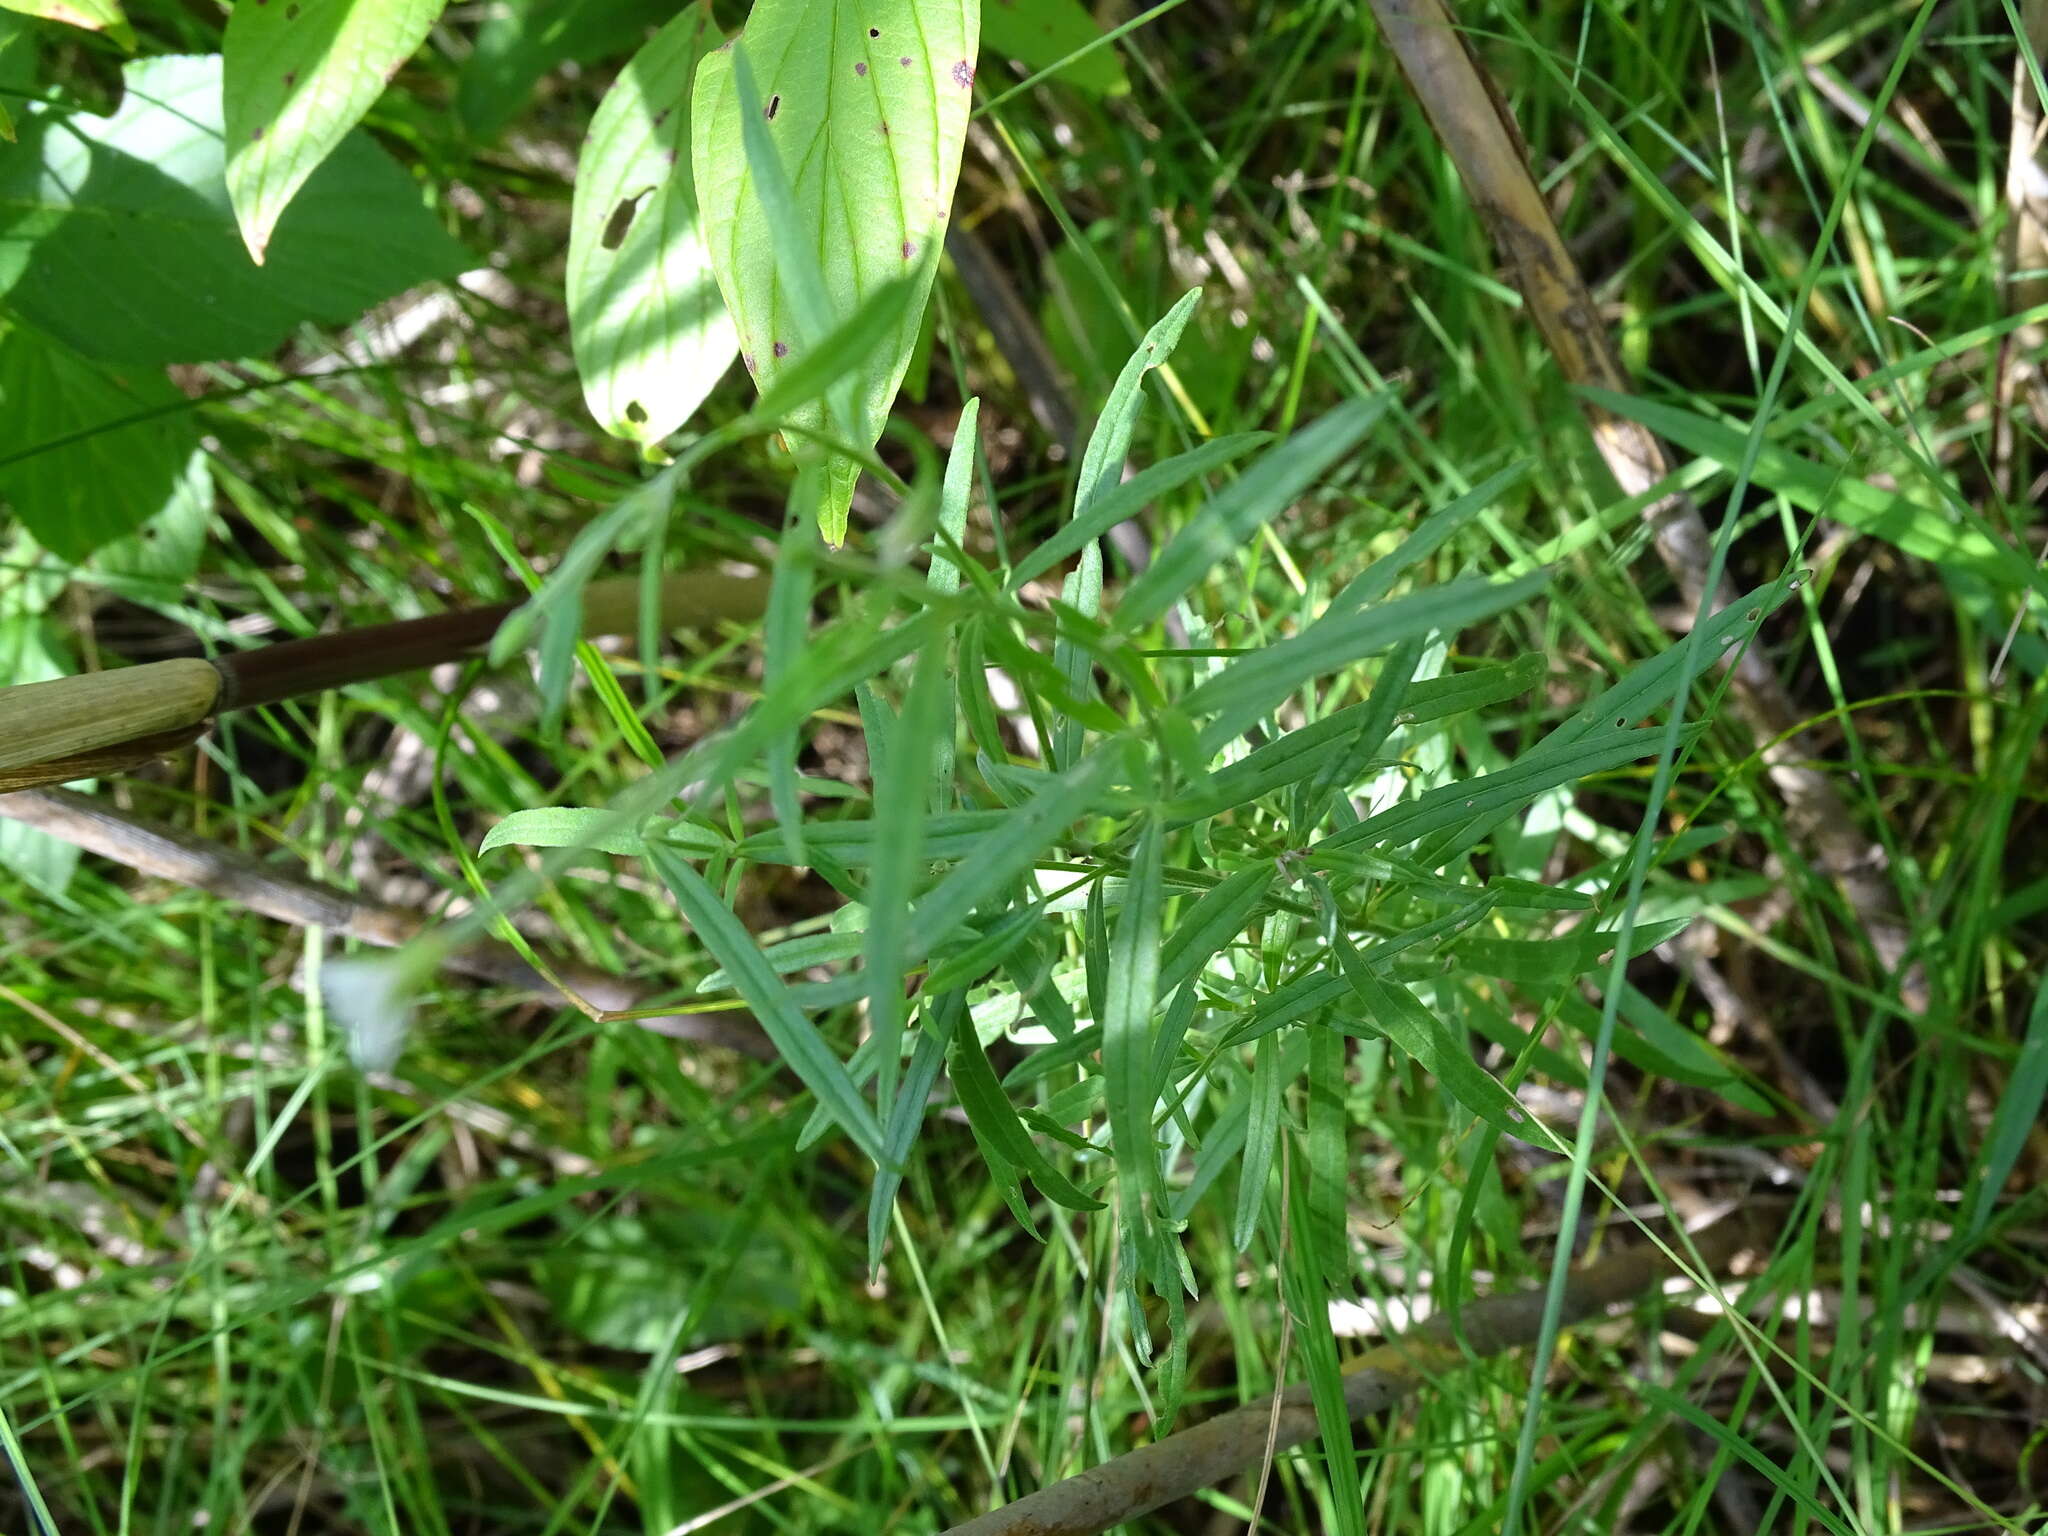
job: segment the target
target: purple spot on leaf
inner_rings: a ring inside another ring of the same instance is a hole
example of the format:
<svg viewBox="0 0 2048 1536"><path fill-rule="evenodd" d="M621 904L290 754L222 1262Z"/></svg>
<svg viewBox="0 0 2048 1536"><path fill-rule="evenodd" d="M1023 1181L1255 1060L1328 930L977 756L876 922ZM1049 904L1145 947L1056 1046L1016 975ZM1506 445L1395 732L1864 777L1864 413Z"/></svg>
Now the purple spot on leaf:
<svg viewBox="0 0 2048 1536"><path fill-rule="evenodd" d="M856 62L854 67L856 75L861 77L865 77L868 71L868 65L864 62Z"/></svg>
<svg viewBox="0 0 2048 1536"><path fill-rule="evenodd" d="M773 353L777 359L787 357L789 350L787 343L777 340L773 345Z"/></svg>
<svg viewBox="0 0 2048 1536"><path fill-rule="evenodd" d="M298 76L298 71L286 71L283 77L283 84L288 90L294 87Z"/></svg>
<svg viewBox="0 0 2048 1536"><path fill-rule="evenodd" d="M659 128L671 114L672 108L664 108L656 114L652 121L652 125Z"/></svg>
<svg viewBox="0 0 2048 1536"><path fill-rule="evenodd" d="M951 73L953 81L963 89L971 87L974 77L974 67L969 61L962 59L954 64Z"/></svg>
<svg viewBox="0 0 2048 1536"><path fill-rule="evenodd" d="M743 352L742 357L743 363L750 375L756 373L756 365L754 355L750 352Z"/></svg>
<svg viewBox="0 0 2048 1536"><path fill-rule="evenodd" d="M901 56L899 60L900 65L906 68L910 67L913 61L910 56Z"/></svg>
<svg viewBox="0 0 2048 1536"><path fill-rule="evenodd" d="M901 252L904 261L914 260L916 249L915 243L909 240L902 241Z"/></svg>
<svg viewBox="0 0 2048 1536"><path fill-rule="evenodd" d="M891 132L890 125L886 120L881 120L878 125L880 131L884 136L888 136Z"/></svg>
<svg viewBox="0 0 2048 1536"><path fill-rule="evenodd" d="M251 131L251 142L260 142L264 135L265 129L260 126Z"/></svg>
<svg viewBox="0 0 2048 1536"><path fill-rule="evenodd" d="M771 97L764 110L764 116L766 120L772 121L779 111L780 95L776 94Z"/></svg>

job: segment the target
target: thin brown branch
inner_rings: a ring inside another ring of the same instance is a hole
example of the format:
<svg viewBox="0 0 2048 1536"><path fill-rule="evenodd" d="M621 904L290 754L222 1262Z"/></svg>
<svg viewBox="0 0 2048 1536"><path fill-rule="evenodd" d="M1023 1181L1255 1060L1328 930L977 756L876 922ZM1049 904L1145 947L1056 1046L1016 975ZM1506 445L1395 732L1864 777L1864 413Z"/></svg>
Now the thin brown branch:
<svg viewBox="0 0 2048 1536"><path fill-rule="evenodd" d="M1307 1442L1319 1433L1309 1387L1298 1384L1111 1460L953 1528L942 1536L1091 1536L1215 1484L1254 1463L1269 1446L1277 1453ZM1495 1354L1536 1341L1546 1301L1540 1289L1469 1303L1455 1318L1438 1316L1353 1361L1345 1370L1345 1402L1354 1419L1404 1400L1431 1380L1462 1368L1470 1357ZM1583 1321L1645 1294L1680 1267L1666 1247L1646 1241L1571 1273L1561 1303L1565 1323ZM1737 1255L1767 1242L1767 1228L1736 1215L1694 1235L1691 1245L1707 1270L1724 1270Z"/></svg>
<svg viewBox="0 0 2048 1536"><path fill-rule="evenodd" d="M348 892L183 831L122 813L89 797L65 790L38 789L0 796L0 815L150 876L208 892L252 912L298 927L320 927L340 936L385 949L400 947L423 931L428 921L417 913L363 901ZM508 945L485 940L448 953L445 968L483 982L527 991L552 1003L589 1007L608 1014L633 1012L645 1006L649 993L633 983L569 961L547 961L561 988L539 974ZM664 1014L635 1020L641 1027L680 1040L724 1048L765 1060L775 1059L772 1046L750 1016L733 1012Z"/></svg>
<svg viewBox="0 0 2048 1536"><path fill-rule="evenodd" d="M1371 0L1383 36L1462 178L1504 269L1568 381L1624 394L1632 388L1586 284L1557 229L1529 167L1526 148L1499 94L1473 58L1442 0ZM1762 652L1750 646L1735 665L1732 692L1737 710L1753 732L1793 829L1816 865L1837 881L1887 972L1899 973L1911 935L1898 914L1895 889L1884 874L1882 847L1864 832L1828 775L1808 765L1820 755L1797 728L1804 718ZM1650 495L1669 474L1670 462L1660 441L1644 427L1587 401L1581 404L1596 444L1625 496L1651 496L1642 510L1660 559L1696 611L1706 604L1713 540L1698 507L1681 491ZM1899 980L1905 1002L1918 1012L1926 1007L1924 975L1916 965ZM1724 579L1712 594L1712 610L1732 602L1735 594Z"/></svg>

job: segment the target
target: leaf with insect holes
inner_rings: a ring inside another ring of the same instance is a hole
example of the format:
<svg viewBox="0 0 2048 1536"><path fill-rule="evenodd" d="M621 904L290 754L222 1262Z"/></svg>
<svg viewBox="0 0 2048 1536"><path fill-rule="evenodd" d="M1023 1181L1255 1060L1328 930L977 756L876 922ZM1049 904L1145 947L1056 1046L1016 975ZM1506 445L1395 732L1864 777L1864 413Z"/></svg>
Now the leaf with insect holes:
<svg viewBox="0 0 2048 1536"><path fill-rule="evenodd" d="M716 285L705 246L691 168L689 97L698 60L721 39L706 2L685 8L630 61L598 107L579 158L565 278L573 348L587 406L611 435L642 444L657 443L683 425L725 373L739 345Z"/></svg>
<svg viewBox="0 0 2048 1536"><path fill-rule="evenodd" d="M442 0L241 0L230 13L222 43L228 191L249 255L261 265L280 216L305 182L373 105L396 70L417 50L442 10Z"/></svg>
<svg viewBox="0 0 2048 1536"><path fill-rule="evenodd" d="M742 359L762 389L879 288L910 273L919 278L888 343L857 373L847 427L858 450L871 447L907 370L949 214L970 112L979 20L978 0L872 0L856 8L831 0L757 0L741 38L706 57L699 68L692 110L692 146L699 203L714 272L738 331ZM836 457L820 526L829 544L842 543L857 465ZM825 405L813 402L791 424L816 433L829 429Z"/></svg>

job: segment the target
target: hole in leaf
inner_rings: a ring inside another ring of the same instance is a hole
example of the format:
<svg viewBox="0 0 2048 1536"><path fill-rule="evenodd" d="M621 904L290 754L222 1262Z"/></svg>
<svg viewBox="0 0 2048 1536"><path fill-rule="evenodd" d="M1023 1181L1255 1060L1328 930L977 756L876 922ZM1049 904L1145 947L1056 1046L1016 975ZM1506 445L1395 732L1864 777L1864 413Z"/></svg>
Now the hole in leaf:
<svg viewBox="0 0 2048 1536"><path fill-rule="evenodd" d="M626 406L624 412L627 420L635 425L644 425L648 419L648 414L644 407L637 401L630 401Z"/></svg>
<svg viewBox="0 0 2048 1536"><path fill-rule="evenodd" d="M779 94L772 95L764 110L764 119L771 121L775 118L779 110L780 98Z"/></svg>
<svg viewBox="0 0 2048 1536"><path fill-rule="evenodd" d="M620 248L630 229L641 203L651 194L652 188L644 188L628 197L624 198L616 205L608 219L600 240L601 247L609 252Z"/></svg>
<svg viewBox="0 0 2048 1536"><path fill-rule="evenodd" d="M1745 612L1745 618L1751 622L1757 622L1761 617L1761 607L1753 607Z"/></svg>

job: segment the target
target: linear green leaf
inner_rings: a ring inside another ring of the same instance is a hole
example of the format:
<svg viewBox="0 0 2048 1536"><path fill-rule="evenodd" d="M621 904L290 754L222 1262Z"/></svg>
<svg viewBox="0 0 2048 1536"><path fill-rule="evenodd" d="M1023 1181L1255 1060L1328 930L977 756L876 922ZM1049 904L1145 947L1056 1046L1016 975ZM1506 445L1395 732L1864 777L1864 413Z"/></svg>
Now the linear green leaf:
<svg viewBox="0 0 2048 1536"><path fill-rule="evenodd" d="M1074 514L1077 519L1120 481L1132 436L1145 402L1144 376L1166 362L1178 344L1202 291L1198 288L1186 292L1148 332L1120 372L1085 449L1076 482Z"/></svg>
<svg viewBox="0 0 2048 1536"><path fill-rule="evenodd" d="M1836 469L1804 459L1783 446L1767 441L1762 445L1750 473L1755 485L1778 493L1805 510L1821 514L1936 565L1971 572L2004 589L2025 591L2038 580L2033 560L2001 539L1978 514L1958 509L1945 509L1869 483L1848 467ZM1749 431L1661 403L1588 387L1581 391L1609 411L1639 422L1682 448L1733 472L1746 461L1750 437Z"/></svg>
<svg viewBox="0 0 2048 1536"><path fill-rule="evenodd" d="M1371 706L1369 701L1339 711L1279 737L1210 775L1166 807L1175 820L1204 818L1259 799L1291 784L1311 778L1349 751ZM1525 693L1543 673L1544 660L1538 653L1528 653L1506 664L1484 666L1433 679L1408 683L1398 712L1407 724L1424 723Z"/></svg>
<svg viewBox="0 0 2048 1536"><path fill-rule="evenodd" d="M1152 1124L1157 1092L1151 1069L1161 955L1161 929L1164 899L1162 826L1155 817L1146 821L1133 854L1124 903L1111 941L1102 1006L1102 1053L1112 1140L1120 1176L1128 1183L1119 1207L1149 1276L1157 1273L1156 1259L1165 1242L1158 1226L1165 1213L1165 1190Z"/></svg>
<svg viewBox="0 0 2048 1536"><path fill-rule="evenodd" d="M601 807L539 807L513 811L488 830L478 847L481 854L506 845L541 847L588 847L596 851L635 856L644 853L649 838L657 838L670 847L698 858L727 851L731 845L716 830L695 823L678 821L652 821L639 830L618 827L616 813Z"/></svg>
<svg viewBox="0 0 2048 1536"><path fill-rule="evenodd" d="M1142 470L1092 499L1085 512L1081 512L1015 566L1006 585L1012 592L1147 506L1193 479L1218 469L1273 440L1271 432L1249 432L1217 438Z"/></svg>
<svg viewBox="0 0 2048 1536"><path fill-rule="evenodd" d="M1659 753L1665 736L1661 726L1615 732L1607 738L1552 751L1534 751L1510 767L1487 775L1439 787L1411 801L1402 802L1318 843L1312 853L1380 843L1405 844L1524 803L1551 788ZM1697 736L1696 726L1680 738L1682 742Z"/></svg>
<svg viewBox="0 0 2048 1536"><path fill-rule="evenodd" d="M1305 681L1334 672L1358 658L1434 631L1448 635L1517 605L1543 589L1550 577L1541 570L1501 584L1471 578L1424 590L1359 612L1323 617L1300 634L1237 658L1180 701L1189 713L1216 713L1219 717L1204 733L1205 744L1219 746Z"/></svg>
<svg viewBox="0 0 2048 1536"><path fill-rule="evenodd" d="M1481 1119L1510 1134L1524 1138L1530 1134L1531 1117L1501 1083L1478 1064L1465 1044L1453 1038L1449 1029L1404 986L1381 978L1345 936L1338 934L1335 946L1343 975L1362 1007L1363 1025L1344 1022L1338 1026L1349 1032L1383 1036L1425 1069L1448 1095Z"/></svg>
<svg viewBox="0 0 2048 1536"><path fill-rule="evenodd" d="M1257 1040L1251 1077L1251 1100L1232 1227L1232 1244L1240 1253L1248 1251L1259 1220L1280 1130L1281 1077L1278 1041L1270 1033Z"/></svg>
<svg viewBox="0 0 2048 1536"><path fill-rule="evenodd" d="M1246 927L1263 899L1276 871L1269 864L1252 865L1225 878L1180 915L1163 947L1158 985L1160 996L1168 996L1196 975Z"/></svg>
<svg viewBox="0 0 2048 1536"><path fill-rule="evenodd" d="M1331 613L1348 613L1385 599L1400 576L1440 548L1452 536L1498 500L1500 493L1526 476L1531 464L1527 460L1498 472L1448 504L1427 514L1394 550L1379 559L1331 600Z"/></svg>
<svg viewBox="0 0 2048 1536"><path fill-rule="evenodd" d="M1103 1203L1084 1194L1039 1151L999 1082L973 1027L964 1021L953 1028L947 1066L957 1096L977 1137L1000 1152L1004 1159L1030 1177L1051 1201L1068 1209L1083 1211L1102 1209Z"/></svg>
<svg viewBox="0 0 2048 1536"><path fill-rule="evenodd" d="M908 953L913 959L930 953L937 944L962 924L978 905L1026 872L1050 844L1097 801L1113 779L1117 766L1116 754L1100 750L1048 784L991 833L920 901L912 917Z"/></svg>
<svg viewBox="0 0 2048 1536"><path fill-rule="evenodd" d="M1285 509L1355 446L1385 413L1385 401L1374 397L1348 401L1270 450L1231 485L1206 504L1123 594L1116 613L1117 626L1128 633L1157 619L1214 565L1234 553L1262 526Z"/></svg>
<svg viewBox="0 0 2048 1536"><path fill-rule="evenodd" d="M767 963L755 941L713 889L681 855L655 844L647 850L647 859L673 895L696 934L733 979L735 989L745 999L781 1056L861 1150L881 1165L887 1158L882 1128L842 1063L791 999L783 983Z"/></svg>

